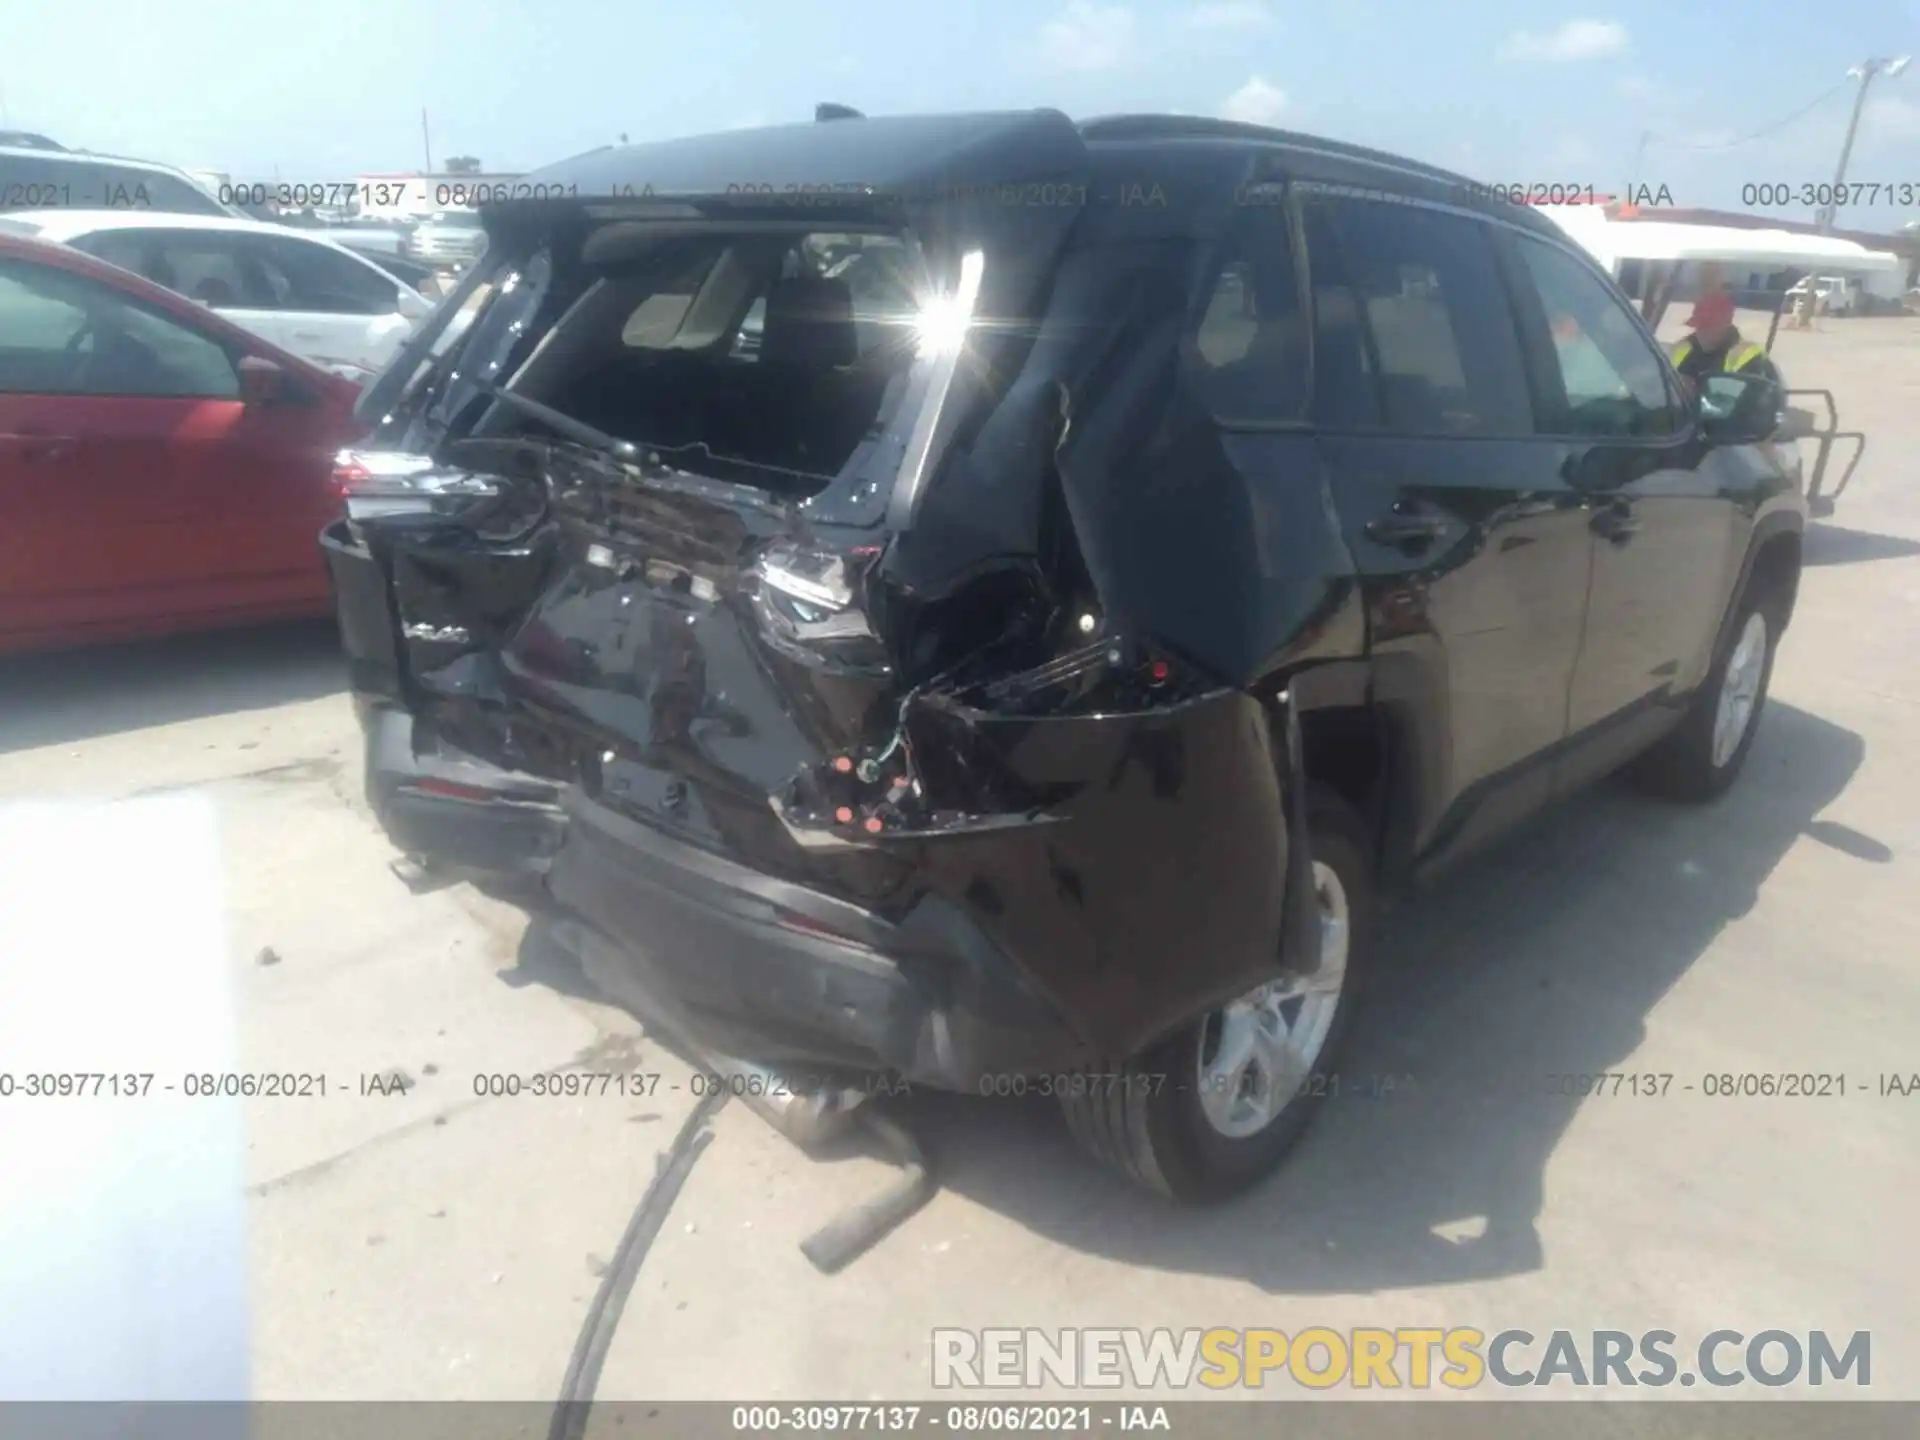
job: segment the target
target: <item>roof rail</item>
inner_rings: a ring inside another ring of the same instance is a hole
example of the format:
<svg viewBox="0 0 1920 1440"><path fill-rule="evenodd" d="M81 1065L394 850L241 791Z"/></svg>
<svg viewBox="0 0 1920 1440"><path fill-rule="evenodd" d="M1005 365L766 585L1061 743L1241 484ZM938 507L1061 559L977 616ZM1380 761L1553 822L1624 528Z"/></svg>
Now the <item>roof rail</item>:
<svg viewBox="0 0 1920 1440"><path fill-rule="evenodd" d="M852 107L832 102L821 102L815 106L814 118L816 122L850 119L864 119L866 115Z"/></svg>
<svg viewBox="0 0 1920 1440"><path fill-rule="evenodd" d="M1210 138L1255 140L1308 148L1413 172L1455 184L1472 184L1468 177L1406 157L1337 140L1250 123L1199 116L1163 114L1122 114L1092 118L1078 123L1079 132L1087 141Z"/></svg>

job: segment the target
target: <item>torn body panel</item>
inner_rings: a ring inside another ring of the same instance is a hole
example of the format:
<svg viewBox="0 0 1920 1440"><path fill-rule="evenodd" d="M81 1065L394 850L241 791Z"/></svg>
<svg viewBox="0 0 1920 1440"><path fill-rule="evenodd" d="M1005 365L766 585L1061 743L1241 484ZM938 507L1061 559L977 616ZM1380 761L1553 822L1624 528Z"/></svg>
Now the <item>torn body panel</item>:
<svg viewBox="0 0 1920 1440"><path fill-rule="evenodd" d="M940 812L923 828L904 827L849 846L888 859L885 888L855 903L821 888L792 884L634 817L604 794L571 802L575 826L548 879L556 901L615 942L646 982L678 1000L690 1032L718 1048L774 1062L897 1071L909 1078L966 1090L992 1075L1067 1068L1132 1053L1185 1019L1278 973L1280 924L1288 871L1286 754L1264 705L1230 690L1142 714L1011 720L942 706L934 723L977 771L1051 800L1041 808L996 814Z"/></svg>

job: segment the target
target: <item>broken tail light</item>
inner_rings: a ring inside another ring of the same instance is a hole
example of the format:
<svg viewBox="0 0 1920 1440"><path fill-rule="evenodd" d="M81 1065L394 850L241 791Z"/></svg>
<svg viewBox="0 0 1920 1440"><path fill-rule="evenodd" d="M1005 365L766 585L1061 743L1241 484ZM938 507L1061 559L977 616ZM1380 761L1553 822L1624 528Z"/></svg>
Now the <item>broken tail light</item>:
<svg viewBox="0 0 1920 1440"><path fill-rule="evenodd" d="M342 449L335 456L330 483L336 495L345 502L350 520L393 514L429 513L446 507L448 501L490 497L500 493L496 480L470 471L442 466L429 456L393 451Z"/></svg>
<svg viewBox="0 0 1920 1440"><path fill-rule="evenodd" d="M877 672L886 669L886 656L861 606L848 556L788 541L778 541L761 554L753 569L753 607L764 637L779 651L803 663Z"/></svg>
<svg viewBox="0 0 1920 1440"><path fill-rule="evenodd" d="M909 701L893 735L802 768L772 800L772 809L802 845L853 844L1030 822L1076 789L1076 784L1045 785L1026 780L998 749L1004 739L1023 741L1033 733L1028 725L994 725L1006 720L1111 720L1179 707L1223 689L1196 667L1157 647L1127 638L1110 638L1066 652L1043 665L950 690L928 688ZM983 724L1001 732L991 743L980 743Z"/></svg>

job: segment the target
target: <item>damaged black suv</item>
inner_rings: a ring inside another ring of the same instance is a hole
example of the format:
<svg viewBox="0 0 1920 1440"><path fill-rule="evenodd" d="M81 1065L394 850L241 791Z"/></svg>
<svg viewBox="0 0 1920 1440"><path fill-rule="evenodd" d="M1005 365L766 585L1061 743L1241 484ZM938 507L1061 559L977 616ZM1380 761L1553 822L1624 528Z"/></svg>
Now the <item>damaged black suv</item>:
<svg viewBox="0 0 1920 1440"><path fill-rule="evenodd" d="M801 1085L858 1086L880 1075L972 1093L1053 1090L1082 1141L1138 1181L1183 1198L1223 1194L1265 1172L1303 1128L1334 1064L1364 970L1378 889L1432 873L1559 796L1621 766L1675 797L1712 797L1742 766L1796 593L1805 508L1792 447L1772 445L1779 392L1733 377L1691 396L1612 282L1549 222L1440 170L1330 141L1203 119L1134 117L1080 123L1050 112L825 121L593 152L550 168L484 214L488 253L362 400L375 439L339 462L351 516L324 535L368 751L368 795L400 850L447 875L528 876L597 979L711 1059L762 1067Z"/></svg>

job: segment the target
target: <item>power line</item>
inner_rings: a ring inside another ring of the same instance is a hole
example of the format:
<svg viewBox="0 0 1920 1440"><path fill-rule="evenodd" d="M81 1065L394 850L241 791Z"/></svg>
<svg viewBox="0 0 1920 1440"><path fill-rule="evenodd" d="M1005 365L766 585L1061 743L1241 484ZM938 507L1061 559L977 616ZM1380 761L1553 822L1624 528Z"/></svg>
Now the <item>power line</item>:
<svg viewBox="0 0 1920 1440"><path fill-rule="evenodd" d="M1828 101L1851 83L1850 76L1810 103L1779 121L1762 129L1732 140L1707 144L1690 144L1665 139L1649 132L1643 137L1643 143L1650 142L1669 148L1690 151L1709 151L1736 147L1767 136L1787 126Z"/></svg>

